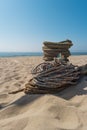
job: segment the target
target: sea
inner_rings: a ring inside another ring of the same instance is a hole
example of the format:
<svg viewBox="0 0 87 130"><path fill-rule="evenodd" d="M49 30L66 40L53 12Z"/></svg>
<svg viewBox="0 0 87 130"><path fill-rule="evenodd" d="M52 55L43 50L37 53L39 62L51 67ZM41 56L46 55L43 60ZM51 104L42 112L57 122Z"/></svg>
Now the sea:
<svg viewBox="0 0 87 130"><path fill-rule="evenodd" d="M41 52L0 52L0 57L14 57L27 56L43 56L43 53ZM75 56L82 55L87 55L87 52L71 52L71 55L77 55Z"/></svg>

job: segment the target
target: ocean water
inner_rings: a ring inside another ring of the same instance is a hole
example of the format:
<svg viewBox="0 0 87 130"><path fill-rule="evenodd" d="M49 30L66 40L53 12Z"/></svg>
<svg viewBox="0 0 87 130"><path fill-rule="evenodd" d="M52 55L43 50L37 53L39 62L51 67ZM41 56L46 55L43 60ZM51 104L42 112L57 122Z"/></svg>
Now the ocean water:
<svg viewBox="0 0 87 130"><path fill-rule="evenodd" d="M71 55L87 55L87 52L71 52Z"/></svg>
<svg viewBox="0 0 87 130"><path fill-rule="evenodd" d="M44 54L40 52L0 52L0 57L13 57L26 56L42 56Z"/></svg>
<svg viewBox="0 0 87 130"><path fill-rule="evenodd" d="M44 54L41 52L0 52L0 57L13 57L26 56L42 56ZM71 55L87 55L87 52L71 52Z"/></svg>

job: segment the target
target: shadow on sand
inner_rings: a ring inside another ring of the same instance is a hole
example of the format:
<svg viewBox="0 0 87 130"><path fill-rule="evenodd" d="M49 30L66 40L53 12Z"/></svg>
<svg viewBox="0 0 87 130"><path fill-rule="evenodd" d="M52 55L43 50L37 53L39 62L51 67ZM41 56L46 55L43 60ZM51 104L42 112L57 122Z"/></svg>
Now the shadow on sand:
<svg viewBox="0 0 87 130"><path fill-rule="evenodd" d="M68 100L77 95L87 95L87 76L86 76L84 77L83 77L79 83L80 84L78 84L74 86L69 87L61 91L56 94L52 94L52 95L62 98L66 100ZM15 101L10 104L8 104L8 105L3 107L3 108L11 105L23 106L31 103L45 95L47 94L28 94L30 95L25 95L21 97Z"/></svg>
<svg viewBox="0 0 87 130"><path fill-rule="evenodd" d="M69 87L63 90L56 94L52 94L54 95L65 99L66 100L68 100L77 95L86 95L87 93L87 76L83 77L85 78L82 78L80 82L78 82L80 83L74 86ZM30 95L25 95L23 96L19 99L12 103L12 104L21 105L21 106L24 105L28 104L32 102L45 95L46 94L32 94Z"/></svg>
<svg viewBox="0 0 87 130"><path fill-rule="evenodd" d="M56 96L66 99L64 100L68 100L77 95L87 95L87 76L86 76L84 77L83 77L77 85L69 87L65 89L57 94L54 95Z"/></svg>

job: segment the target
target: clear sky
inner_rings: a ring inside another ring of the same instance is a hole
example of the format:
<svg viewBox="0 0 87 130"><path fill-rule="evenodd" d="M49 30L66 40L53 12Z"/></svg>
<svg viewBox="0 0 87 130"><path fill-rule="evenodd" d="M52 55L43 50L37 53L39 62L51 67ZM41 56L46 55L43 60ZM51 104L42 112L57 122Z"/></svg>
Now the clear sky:
<svg viewBox="0 0 87 130"><path fill-rule="evenodd" d="M71 51L87 51L87 0L0 0L0 51L11 51L30 52L34 51L37 52L41 52L42 48L42 45L43 41L60 41L68 39L73 40L71 41L75 44L74 45L71 49Z"/></svg>

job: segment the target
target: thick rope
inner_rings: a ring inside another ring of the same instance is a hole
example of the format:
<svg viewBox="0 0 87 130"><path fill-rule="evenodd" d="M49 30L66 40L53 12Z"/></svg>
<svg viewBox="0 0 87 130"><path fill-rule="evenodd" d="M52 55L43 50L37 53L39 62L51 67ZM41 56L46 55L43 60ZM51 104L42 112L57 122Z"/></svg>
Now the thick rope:
<svg viewBox="0 0 87 130"><path fill-rule="evenodd" d="M37 66L32 70L33 78L29 80L27 84L24 86L26 87L19 90L11 92L10 93L10 94L14 94L18 92L24 91L27 94L33 94L40 93L38 94L47 93L55 93L69 86L77 84L79 79L81 75L81 68L77 66L72 65L71 63L67 63L67 62L61 60L55 59L54 61L50 62L46 62L42 63Z"/></svg>

